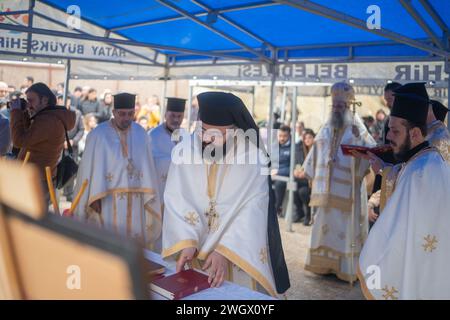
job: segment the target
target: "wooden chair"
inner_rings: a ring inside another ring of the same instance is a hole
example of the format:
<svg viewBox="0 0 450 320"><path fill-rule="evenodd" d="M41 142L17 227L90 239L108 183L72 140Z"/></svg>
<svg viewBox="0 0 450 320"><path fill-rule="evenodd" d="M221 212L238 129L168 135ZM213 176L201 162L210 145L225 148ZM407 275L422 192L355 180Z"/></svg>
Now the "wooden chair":
<svg viewBox="0 0 450 320"><path fill-rule="evenodd" d="M121 238L109 232L92 227L69 218L47 213L38 172L32 165L24 165L11 161L1 160L0 165L0 299L148 299L147 281L144 276L143 257L142 249L135 243Z"/></svg>

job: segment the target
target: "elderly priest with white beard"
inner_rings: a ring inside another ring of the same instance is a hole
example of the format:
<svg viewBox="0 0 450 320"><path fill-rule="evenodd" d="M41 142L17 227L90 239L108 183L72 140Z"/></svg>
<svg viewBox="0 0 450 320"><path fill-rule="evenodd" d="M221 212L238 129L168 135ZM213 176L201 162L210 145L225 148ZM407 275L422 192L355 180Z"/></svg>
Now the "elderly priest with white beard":
<svg viewBox="0 0 450 320"><path fill-rule="evenodd" d="M356 280L356 265L360 251L368 233L367 197L365 176L369 171L369 164L367 160L356 158L354 178L352 174L352 157L344 156L340 146L344 144L357 145L369 147L375 146L375 142L356 113L352 115L350 107L355 100L354 88L345 82L338 82L331 87L332 111L329 119L320 130L315 138L314 144L305 161L302 168L305 177L312 181L312 191L309 206L317 208L312 230L310 247L307 258L305 269L318 274L334 274L341 280L352 282ZM353 194L351 179L355 179L356 187Z"/></svg>

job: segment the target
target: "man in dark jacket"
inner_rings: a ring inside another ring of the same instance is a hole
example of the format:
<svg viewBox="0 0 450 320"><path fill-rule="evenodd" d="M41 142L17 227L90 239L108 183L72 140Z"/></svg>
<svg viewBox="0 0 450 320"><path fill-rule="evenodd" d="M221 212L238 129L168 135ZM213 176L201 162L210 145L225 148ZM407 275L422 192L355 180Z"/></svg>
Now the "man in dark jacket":
<svg viewBox="0 0 450 320"><path fill-rule="evenodd" d="M25 110L22 109L22 105L19 99L13 100L11 104L11 131L12 141L14 146L20 148L18 159L23 161L27 152L30 152L29 163L33 163L40 169L42 183L46 191L47 187L45 176L45 169L47 166L51 168L52 178L56 177L57 169L57 165L64 147L65 137L65 130L71 130L75 124L75 113L64 108L60 107L56 107L56 97L48 87L43 83L35 83L26 90L27 102Z"/></svg>
<svg viewBox="0 0 450 320"><path fill-rule="evenodd" d="M93 113L97 115L100 111L100 103L98 99L97 98L97 92L95 89L91 88L90 90L89 88L88 94L86 98L80 101L78 108L81 112L83 116L90 113Z"/></svg>
<svg viewBox="0 0 450 320"><path fill-rule="evenodd" d="M278 176L289 177L290 169L291 140L290 138L291 132L290 126L282 125L278 131L279 153L279 165L278 170L275 170L271 173ZM274 180L273 184L275 192L275 206L277 211L279 215L281 215L282 209L282 205L285 194L286 188L286 182L284 181Z"/></svg>

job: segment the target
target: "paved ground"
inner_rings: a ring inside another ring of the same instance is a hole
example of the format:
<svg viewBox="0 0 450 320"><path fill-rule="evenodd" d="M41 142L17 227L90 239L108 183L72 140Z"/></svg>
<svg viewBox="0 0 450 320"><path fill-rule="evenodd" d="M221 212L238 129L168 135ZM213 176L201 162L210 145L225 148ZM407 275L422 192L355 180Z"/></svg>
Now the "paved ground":
<svg viewBox="0 0 450 320"><path fill-rule="evenodd" d="M291 283L291 288L287 291L286 295L289 300L311 300L315 299L334 300L359 300L364 298L360 289L359 283L354 284L353 289L349 284L338 279L334 276L320 276L304 270L304 265L310 238L311 227L306 227L299 223L293 224L293 232L286 231L286 225L283 219L279 219L280 228L285 256L289 271Z"/></svg>

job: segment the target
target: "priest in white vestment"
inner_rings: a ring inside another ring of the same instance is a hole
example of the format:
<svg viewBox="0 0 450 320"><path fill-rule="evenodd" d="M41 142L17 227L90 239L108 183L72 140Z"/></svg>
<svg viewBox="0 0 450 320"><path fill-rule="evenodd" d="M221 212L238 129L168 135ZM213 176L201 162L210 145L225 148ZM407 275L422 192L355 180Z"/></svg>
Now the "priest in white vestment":
<svg viewBox="0 0 450 320"><path fill-rule="evenodd" d="M177 261L177 271L190 264L208 272L211 286L218 287L225 279L274 296L285 291L290 287L281 241L268 174L268 159L266 153L259 146L259 134L257 126L242 101L232 94L219 92L208 92L198 95L200 128L189 139L185 139L174 148L173 159L169 172L164 196L165 208L163 223L163 257L168 260ZM244 134L249 134L251 138L245 138Z"/></svg>
<svg viewBox="0 0 450 320"><path fill-rule="evenodd" d="M392 194L371 231L360 256L358 274L364 294L369 299L389 300L406 299L450 299L450 278L448 274L448 264L450 260L450 234L447 229L450 224L450 168L437 149L425 140L427 127L428 97L423 83L411 83L403 86L396 90L394 104L390 119L388 137L391 141L395 157L403 163L395 167L397 172L394 189ZM379 166L380 159L372 156L373 167Z"/></svg>
<svg viewBox="0 0 450 320"><path fill-rule="evenodd" d="M169 167L170 167L172 150L179 141L183 133L180 127L183 120L186 100L179 98L173 98L167 98L166 111L164 116L165 120L164 122L149 132L151 140L150 141L158 182L161 205L163 203L163 198Z"/></svg>
<svg viewBox="0 0 450 320"><path fill-rule="evenodd" d="M443 104L435 100L430 100L430 104L427 119L427 134L425 139L429 142L429 144L437 149L445 161L450 165L450 134L448 129L444 123L448 110ZM403 164L392 165L378 160L374 156L374 160L378 162L380 168L376 168L377 172L381 169L383 169L381 188L377 193L373 195L369 201L373 203L375 207L379 205L382 212L387 202L392 195L396 186L397 178ZM422 98L428 100L429 98L427 92L422 90ZM419 83L413 83L408 86L416 86L423 87L423 84Z"/></svg>
<svg viewBox="0 0 450 320"><path fill-rule="evenodd" d="M450 134L449 130L444 123L446 115L449 111L448 108L438 101L436 100L430 100L431 106L429 111L428 120L427 136L426 139L430 144L432 146L436 147L441 154L445 161L450 165Z"/></svg>
<svg viewBox="0 0 450 320"><path fill-rule="evenodd" d="M302 167L305 177L312 181L310 207L317 207L312 230L310 246L304 269L319 274L335 274L339 279L350 282L356 280L356 264L360 251L368 233L367 196L365 177L369 170L369 164L367 160L356 159L343 155L340 144L347 144L371 147L376 144L357 114L353 116L350 109L351 102L355 100L354 89L348 84L341 82L333 85L331 89L332 103L332 112L328 121L320 130L315 139L314 144ZM355 197L353 200L352 185L352 161L355 161ZM355 207L353 213L352 208L353 203Z"/></svg>
<svg viewBox="0 0 450 320"><path fill-rule="evenodd" d="M134 115L135 96L127 93L122 93L114 96L114 118L98 126L88 135L85 150L80 163L77 179L76 195L80 189L83 181L88 180L88 185L74 214L83 221L91 222L124 236L136 239L148 248L152 248L154 243L160 236L162 223L161 218L161 207L155 171L149 138L145 130L133 121Z"/></svg>

